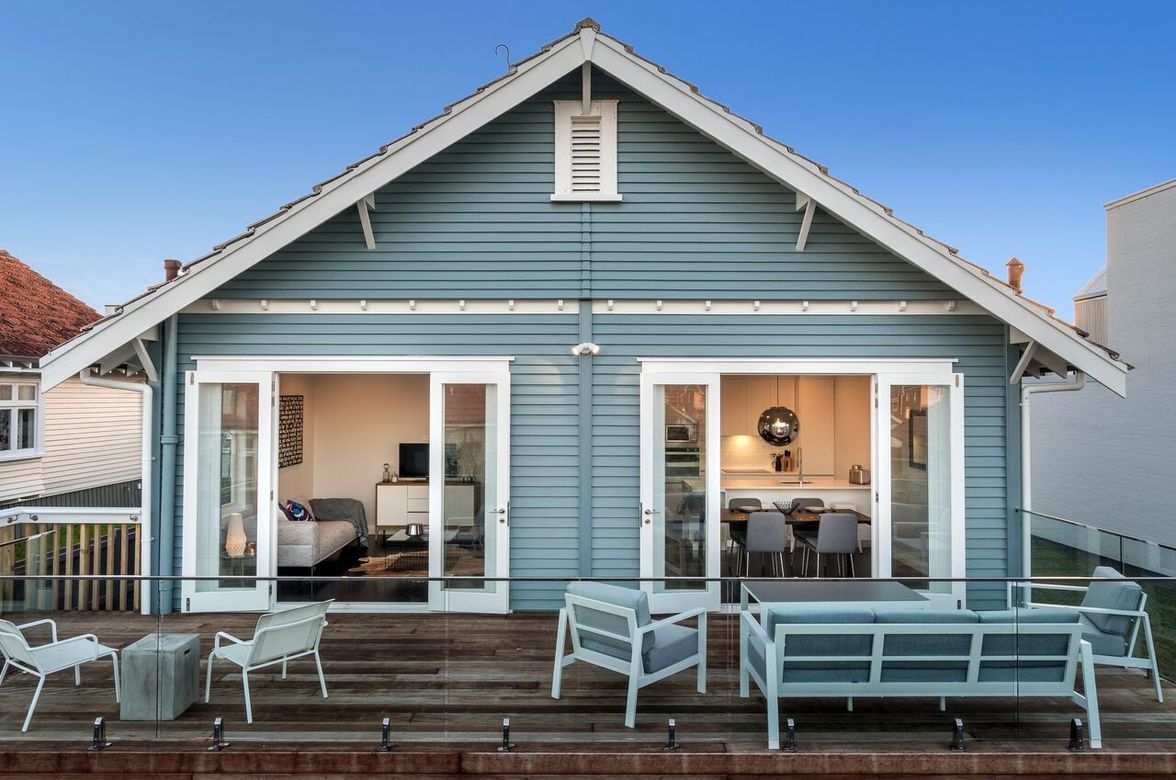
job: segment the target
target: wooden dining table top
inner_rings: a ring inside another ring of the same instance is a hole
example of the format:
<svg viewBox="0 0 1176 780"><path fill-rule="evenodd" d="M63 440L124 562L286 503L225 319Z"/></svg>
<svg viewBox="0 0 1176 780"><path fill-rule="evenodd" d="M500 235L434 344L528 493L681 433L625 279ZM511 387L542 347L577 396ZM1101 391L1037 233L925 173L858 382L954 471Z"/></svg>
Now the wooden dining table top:
<svg viewBox="0 0 1176 780"><path fill-rule="evenodd" d="M784 516L787 522L791 524L818 522L824 513L815 513L800 511ZM733 524L745 524L749 517L749 513L741 512L725 508L721 512L721 522ZM855 515L860 523L870 524L871 520L869 516L855 510L841 509L836 513L846 513ZM766 508L760 511L779 511Z"/></svg>

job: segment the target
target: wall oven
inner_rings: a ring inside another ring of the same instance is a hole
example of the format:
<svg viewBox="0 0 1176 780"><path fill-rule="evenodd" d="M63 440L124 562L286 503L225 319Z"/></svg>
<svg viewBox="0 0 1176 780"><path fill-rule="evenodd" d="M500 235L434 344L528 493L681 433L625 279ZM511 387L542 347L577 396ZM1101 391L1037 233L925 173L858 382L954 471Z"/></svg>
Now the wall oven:
<svg viewBox="0 0 1176 780"><path fill-rule="evenodd" d="M667 446L665 452L665 477L678 477L697 478L701 476L702 470L702 454L699 447L671 447Z"/></svg>

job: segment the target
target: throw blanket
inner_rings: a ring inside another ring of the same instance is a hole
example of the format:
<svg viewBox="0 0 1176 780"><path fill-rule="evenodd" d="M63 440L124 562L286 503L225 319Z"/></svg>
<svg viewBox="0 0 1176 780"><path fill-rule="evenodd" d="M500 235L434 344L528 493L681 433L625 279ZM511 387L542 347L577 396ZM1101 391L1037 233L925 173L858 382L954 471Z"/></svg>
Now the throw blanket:
<svg viewBox="0 0 1176 780"><path fill-rule="evenodd" d="M351 523L355 528L358 541L362 545L367 545L368 527L363 503L359 500L348 498L320 498L309 501L316 521L345 521Z"/></svg>

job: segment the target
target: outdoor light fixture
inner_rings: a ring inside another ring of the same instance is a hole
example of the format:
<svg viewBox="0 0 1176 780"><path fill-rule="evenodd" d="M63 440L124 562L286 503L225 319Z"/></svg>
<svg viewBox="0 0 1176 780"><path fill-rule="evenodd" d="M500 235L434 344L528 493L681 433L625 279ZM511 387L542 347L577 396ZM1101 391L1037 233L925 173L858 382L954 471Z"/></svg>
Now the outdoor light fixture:
<svg viewBox="0 0 1176 780"><path fill-rule="evenodd" d="M600 349L600 345L590 342L584 342L571 347L571 354L575 356L593 356L599 353Z"/></svg>

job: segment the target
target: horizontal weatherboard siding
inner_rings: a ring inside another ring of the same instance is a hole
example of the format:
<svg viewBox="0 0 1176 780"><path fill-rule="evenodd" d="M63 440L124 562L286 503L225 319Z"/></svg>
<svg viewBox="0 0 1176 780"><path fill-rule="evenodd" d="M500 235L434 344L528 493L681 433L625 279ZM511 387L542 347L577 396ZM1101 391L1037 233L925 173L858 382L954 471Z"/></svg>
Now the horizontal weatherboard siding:
<svg viewBox="0 0 1176 780"><path fill-rule="evenodd" d="M222 287L213 298L468 298L578 298L582 293L601 298L815 299L906 300L959 298L951 289L818 209L803 253L794 251L803 215L795 210L795 194L652 104L597 71L592 90L596 98L618 100L618 180L623 203L554 203L554 100L579 97L579 73L568 77L375 193L377 208L370 213L377 249L366 250L357 210L350 208Z"/></svg>
<svg viewBox="0 0 1176 780"><path fill-rule="evenodd" d="M534 577L569 577L578 574L579 527L578 522L577 361L567 350L577 339L577 318L573 315L526 315L445 317L422 315L267 315L263 316L185 315L179 319L180 372L194 369L192 355L479 356L515 356L511 368L511 574ZM512 589L512 609L531 609L551 607L563 585L539 583L518 585ZM174 551L175 571L182 570L182 495L177 495L175 507L178 522ZM183 431L184 389L180 386L176 422ZM179 472L182 485L183 447L179 451Z"/></svg>

